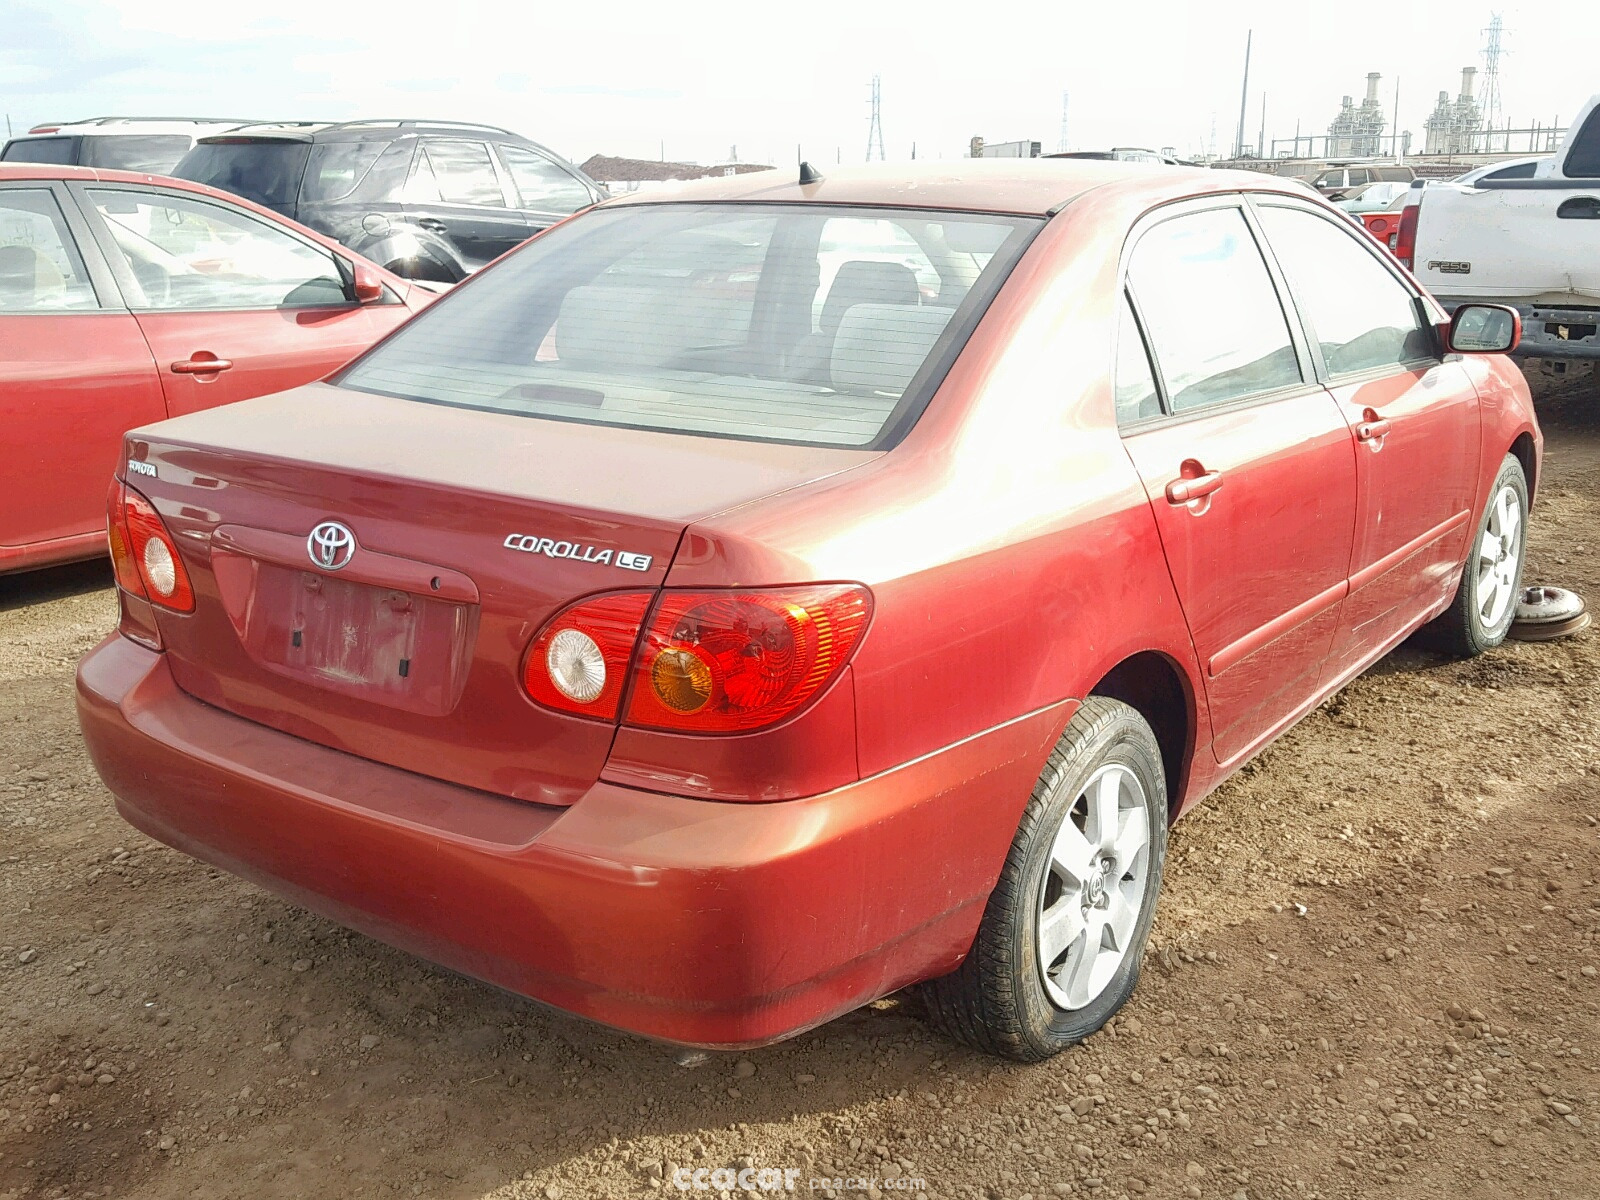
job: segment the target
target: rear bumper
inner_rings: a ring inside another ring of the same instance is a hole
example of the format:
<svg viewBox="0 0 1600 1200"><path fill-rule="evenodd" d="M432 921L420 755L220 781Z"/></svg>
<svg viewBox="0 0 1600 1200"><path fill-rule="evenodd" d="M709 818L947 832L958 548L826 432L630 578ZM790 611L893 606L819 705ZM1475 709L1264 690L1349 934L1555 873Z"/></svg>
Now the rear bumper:
<svg viewBox="0 0 1600 1200"><path fill-rule="evenodd" d="M966 952L1039 768L1074 707L1067 701L882 775L812 799L762 804L693 800L598 783L569 809L543 807L464 789L301 741L202 704L177 689L163 657L114 634L83 660L78 673L78 711L91 756L128 822L171 846L259 883L316 912L444 965L611 1026L670 1041L709 1046L756 1045L796 1033L914 981L951 970Z"/></svg>

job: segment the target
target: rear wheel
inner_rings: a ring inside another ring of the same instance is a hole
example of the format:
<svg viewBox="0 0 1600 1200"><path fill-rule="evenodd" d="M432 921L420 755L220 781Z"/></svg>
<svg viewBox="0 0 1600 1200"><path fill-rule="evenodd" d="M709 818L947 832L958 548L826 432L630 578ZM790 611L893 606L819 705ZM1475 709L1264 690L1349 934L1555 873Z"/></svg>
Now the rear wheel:
<svg viewBox="0 0 1600 1200"><path fill-rule="evenodd" d="M1027 1062L1045 1059L1097 1030L1126 1002L1137 982L1160 885L1166 847L1167 799L1160 750L1148 723L1128 704L1093 696L1074 715L1034 789L970 953L957 972L924 985L931 1020L950 1035L979 1049Z"/></svg>
<svg viewBox="0 0 1600 1200"><path fill-rule="evenodd" d="M1526 553L1526 533L1529 502L1525 476L1520 461L1513 455L1506 456L1489 494L1489 501L1472 540L1453 604L1434 624L1434 630L1444 649L1461 657L1471 657L1498 646L1505 638L1515 616Z"/></svg>

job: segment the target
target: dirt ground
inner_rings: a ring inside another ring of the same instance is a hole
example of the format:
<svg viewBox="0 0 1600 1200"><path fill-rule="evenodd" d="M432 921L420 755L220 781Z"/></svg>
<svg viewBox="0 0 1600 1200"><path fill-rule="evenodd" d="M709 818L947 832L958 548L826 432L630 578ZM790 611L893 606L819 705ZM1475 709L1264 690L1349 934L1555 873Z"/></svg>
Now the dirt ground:
<svg viewBox="0 0 1600 1200"><path fill-rule="evenodd" d="M1600 633L1548 645L1513 644L1467 664L1404 647L1320 709L1176 828L1153 952L1137 996L1111 1029L1045 1065L1024 1068L992 1061L943 1041L920 1021L915 996L895 997L771 1050L681 1063L671 1051L536 1007L359 937L148 840L120 822L82 750L72 710L72 667L115 618L107 570L98 564L0 580L0 1197L246 1198L418 1196L507 1200L676 1195L674 1168L791 1168L800 1192L822 1179L878 1182L834 1195L898 1195L915 1179L923 1196L1034 1200L1050 1197L1594 1197L1600 1189ZM1530 580L1564 583L1600 602L1600 386L1535 378L1549 447L1532 532Z"/></svg>

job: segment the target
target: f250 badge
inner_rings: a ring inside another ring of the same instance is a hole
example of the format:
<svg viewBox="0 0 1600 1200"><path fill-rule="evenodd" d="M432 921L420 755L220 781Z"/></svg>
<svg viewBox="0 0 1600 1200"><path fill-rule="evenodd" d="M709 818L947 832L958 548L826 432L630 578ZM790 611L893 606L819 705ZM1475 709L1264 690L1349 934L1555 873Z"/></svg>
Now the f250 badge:
<svg viewBox="0 0 1600 1200"><path fill-rule="evenodd" d="M1428 262L1428 269L1446 274L1466 275L1471 273L1472 265L1470 261L1432 260Z"/></svg>
<svg viewBox="0 0 1600 1200"><path fill-rule="evenodd" d="M503 547L517 551L588 563L613 565L620 568L636 571L648 571L653 560L652 556L622 550L602 549L569 541L558 541L530 534L513 533L504 538Z"/></svg>

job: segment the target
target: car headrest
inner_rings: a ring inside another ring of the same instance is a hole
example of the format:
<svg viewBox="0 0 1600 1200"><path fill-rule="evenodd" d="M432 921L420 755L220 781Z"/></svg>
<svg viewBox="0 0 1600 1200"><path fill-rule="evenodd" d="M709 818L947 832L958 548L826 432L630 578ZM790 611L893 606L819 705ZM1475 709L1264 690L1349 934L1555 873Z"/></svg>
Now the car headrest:
<svg viewBox="0 0 1600 1200"><path fill-rule="evenodd" d="M740 302L739 297L696 294L678 279L646 284L600 283L573 288L563 301L555 329L556 352L562 363L582 369L605 370L663 366L688 350L743 341L747 333L739 323L748 318L749 301Z"/></svg>
<svg viewBox="0 0 1600 1200"><path fill-rule="evenodd" d="M61 297L64 289L64 279L55 264L33 247L18 245L0 246L0 308L31 308Z"/></svg>
<svg viewBox="0 0 1600 1200"><path fill-rule="evenodd" d="M841 265L833 280L819 318L821 331L836 335L848 308L859 305L917 305L921 300L915 271L901 263L864 260L850 260Z"/></svg>
<svg viewBox="0 0 1600 1200"><path fill-rule="evenodd" d="M949 308L894 304L856 304L845 311L834 340L830 369L832 383L841 390L901 394L929 355L954 313Z"/></svg>

